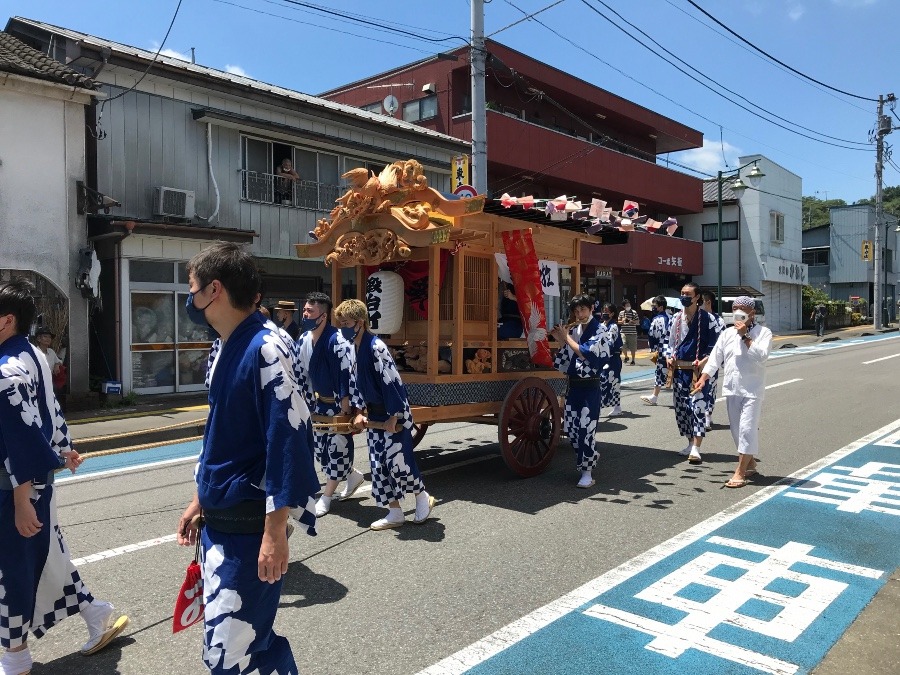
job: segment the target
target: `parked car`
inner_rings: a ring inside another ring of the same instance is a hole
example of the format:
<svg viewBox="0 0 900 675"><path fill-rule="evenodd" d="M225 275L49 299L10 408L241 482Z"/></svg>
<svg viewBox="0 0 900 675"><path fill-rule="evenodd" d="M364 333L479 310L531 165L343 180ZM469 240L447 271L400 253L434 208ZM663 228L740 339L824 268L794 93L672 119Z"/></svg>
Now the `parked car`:
<svg viewBox="0 0 900 675"><path fill-rule="evenodd" d="M734 324L733 308L732 304L737 296L722 296L722 308L721 315L727 327ZM756 322L765 325L765 310L764 303L760 300L756 298L755 305Z"/></svg>

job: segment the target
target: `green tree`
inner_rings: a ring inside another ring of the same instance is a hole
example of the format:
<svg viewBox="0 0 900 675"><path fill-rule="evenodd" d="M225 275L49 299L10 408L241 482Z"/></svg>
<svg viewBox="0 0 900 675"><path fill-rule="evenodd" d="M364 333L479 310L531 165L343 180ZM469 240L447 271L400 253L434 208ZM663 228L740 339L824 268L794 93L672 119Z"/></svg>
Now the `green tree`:
<svg viewBox="0 0 900 675"><path fill-rule="evenodd" d="M883 207L885 212L900 215L900 186L893 186L883 188ZM864 204L875 205L875 196L869 197L871 198L858 200L855 204Z"/></svg>
<svg viewBox="0 0 900 675"><path fill-rule="evenodd" d="M823 200L813 196L802 196L803 223L803 229L805 230L824 225L827 225L830 221L829 208L836 206L847 206L845 200L841 199L833 199Z"/></svg>

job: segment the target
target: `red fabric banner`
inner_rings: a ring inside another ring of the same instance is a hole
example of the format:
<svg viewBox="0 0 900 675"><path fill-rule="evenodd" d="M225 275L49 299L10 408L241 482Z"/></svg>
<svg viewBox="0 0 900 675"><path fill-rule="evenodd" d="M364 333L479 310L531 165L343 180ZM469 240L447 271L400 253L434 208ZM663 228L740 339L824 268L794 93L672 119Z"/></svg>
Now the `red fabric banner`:
<svg viewBox="0 0 900 675"><path fill-rule="evenodd" d="M415 313L423 319L427 318L428 306L429 261L405 261L398 263L392 263L375 266L365 267L366 277L379 270L388 270L393 271L400 275L404 282L405 299ZM439 285L443 285L447 269L447 263L450 253L448 249L441 249L440 256Z"/></svg>
<svg viewBox="0 0 900 675"><path fill-rule="evenodd" d="M552 367L553 363L549 347L546 314L538 259L534 246L531 228L523 230L504 231L502 235L510 276L515 287L517 303L526 332L526 337L532 362L538 366Z"/></svg>

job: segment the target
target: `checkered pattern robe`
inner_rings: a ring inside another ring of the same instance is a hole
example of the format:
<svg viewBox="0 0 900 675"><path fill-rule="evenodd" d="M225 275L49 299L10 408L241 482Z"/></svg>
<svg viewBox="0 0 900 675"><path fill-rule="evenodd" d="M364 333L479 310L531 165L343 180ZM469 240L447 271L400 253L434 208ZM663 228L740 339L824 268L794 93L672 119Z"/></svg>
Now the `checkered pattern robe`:
<svg viewBox="0 0 900 675"><path fill-rule="evenodd" d="M412 434L413 422L406 389L402 382L394 361L385 343L375 335L365 332L357 349L356 362L356 379L358 388L354 395L353 406L359 409L366 409L368 418L374 421L385 421L391 416L398 416L397 433L391 434L383 430L366 429L372 476L372 495L378 505L386 506L392 501L399 501L407 494L425 490L413 451ZM385 410L384 414L375 413L371 406L378 406Z"/></svg>
<svg viewBox="0 0 900 675"><path fill-rule="evenodd" d="M15 528L15 512L12 489L0 489L0 637L0 645L6 649L21 646L31 633L37 639L56 623L86 607L93 599L71 562L70 553L57 518L53 471L65 463L60 453L72 447L68 430L52 388L51 374L44 356L31 346L25 337L17 335L6 340L0 347L0 458L5 476L12 487L31 482L31 498L38 519L43 525L39 533L29 538L22 537Z"/></svg>
<svg viewBox="0 0 900 675"><path fill-rule="evenodd" d="M596 387L574 387L570 384L563 414L563 432L568 436L576 453L576 466L580 471L593 470L598 460L595 437L600 408L600 387L598 382ZM600 378L603 367L609 363L611 356L610 341L607 333L603 331L596 318L592 318L587 324L573 327L569 332L579 344L578 356L567 343L559 348L554 359L554 367L566 374L571 380L587 378Z"/></svg>
<svg viewBox="0 0 900 675"><path fill-rule="evenodd" d="M623 341L618 324L614 321L610 320L602 324L608 338L611 352L608 368L604 368L601 373L601 409L621 405L621 373L623 365L621 355Z"/></svg>
<svg viewBox="0 0 900 675"><path fill-rule="evenodd" d="M725 321L717 314L713 313L709 313L711 324L711 328L715 335L715 340L713 340L713 347L717 341L719 337L726 327ZM709 378L711 397L708 414L711 416L715 407L715 401L717 397L717 389L719 374L719 369L713 374Z"/></svg>
<svg viewBox="0 0 900 675"><path fill-rule="evenodd" d="M684 311L672 318L669 345L671 354L675 359L687 361L701 361L709 355L717 337L711 317L705 310L698 308L690 321L686 320ZM713 400L709 381L705 384L702 390L695 396L691 396L692 370L676 370L673 379L673 395L677 424L681 435L687 438L704 437L706 433L706 416Z"/></svg>
<svg viewBox="0 0 900 675"><path fill-rule="evenodd" d="M668 377L668 372L666 364L666 358L671 354L669 342L671 317L664 311L657 314L651 322L648 333L648 339L650 348L656 351L658 356L656 364L655 375L655 385L658 387L665 387Z"/></svg>
<svg viewBox="0 0 900 675"><path fill-rule="evenodd" d="M297 342L299 358L300 379L304 382L305 396L313 395L307 399L307 404L314 415L333 416L341 413L341 402L344 397L351 397L351 389L356 389L356 379L354 367L355 349L332 325L327 325L314 345L311 331L303 332ZM314 431L315 453L328 480L343 481L353 468L354 454L354 436ZM322 400L319 396L334 400L329 402Z"/></svg>

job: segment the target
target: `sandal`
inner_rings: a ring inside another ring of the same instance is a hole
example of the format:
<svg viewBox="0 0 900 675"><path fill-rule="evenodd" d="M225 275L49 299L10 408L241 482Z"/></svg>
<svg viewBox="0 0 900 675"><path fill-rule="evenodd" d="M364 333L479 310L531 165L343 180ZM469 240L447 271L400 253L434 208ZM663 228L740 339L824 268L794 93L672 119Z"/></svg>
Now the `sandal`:
<svg viewBox="0 0 900 675"><path fill-rule="evenodd" d="M739 480L731 479L723 485L727 488L740 488L745 486L750 482L745 478L743 479L737 479Z"/></svg>

